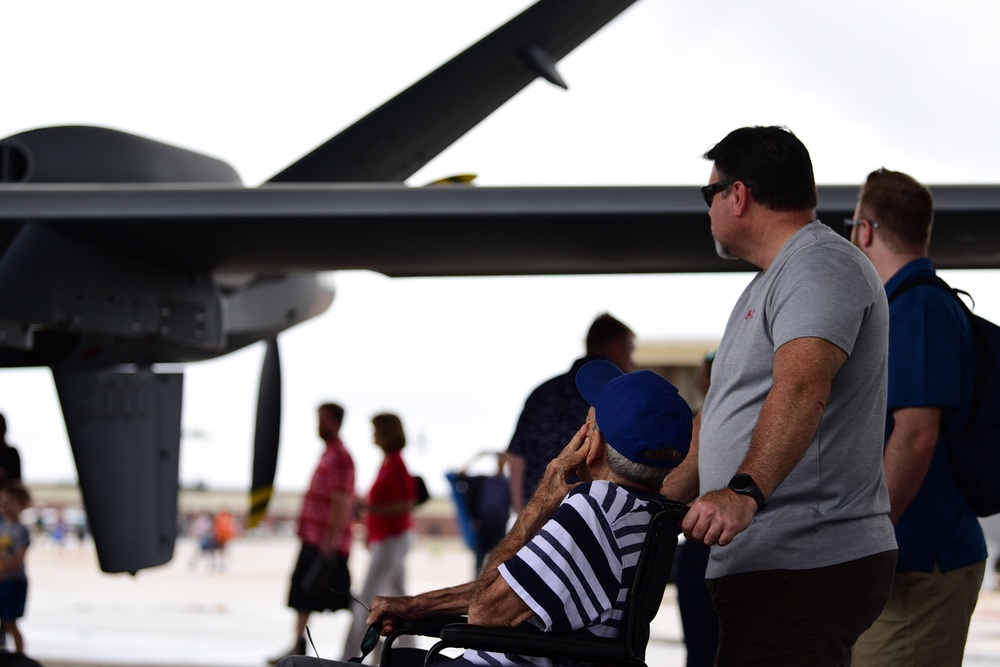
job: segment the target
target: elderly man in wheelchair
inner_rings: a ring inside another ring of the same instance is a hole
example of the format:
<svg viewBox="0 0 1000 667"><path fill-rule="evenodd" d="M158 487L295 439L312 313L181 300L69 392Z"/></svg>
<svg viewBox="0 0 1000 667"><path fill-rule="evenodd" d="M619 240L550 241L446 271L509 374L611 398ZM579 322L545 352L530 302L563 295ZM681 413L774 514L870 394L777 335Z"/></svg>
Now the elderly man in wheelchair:
<svg viewBox="0 0 1000 667"><path fill-rule="evenodd" d="M522 510L509 534L488 557L476 581L415 596L374 597L368 619L372 631L361 651L368 653L380 633L391 636L422 619L468 615L468 625L446 627L440 634L444 641L430 651L396 648L384 652L381 664L510 665L642 664L649 623L659 605L679 530L676 523L684 511L657 494L667 473L681 461L689 448L692 429L691 410L674 386L650 370L624 374L610 362L598 360L581 367L576 379L578 389L592 406L583 426L555 460L550 463L532 499ZM343 664L298 657L280 663L285 667ZM443 646L470 648L454 659L437 655ZM568 483L575 473L581 482Z"/></svg>

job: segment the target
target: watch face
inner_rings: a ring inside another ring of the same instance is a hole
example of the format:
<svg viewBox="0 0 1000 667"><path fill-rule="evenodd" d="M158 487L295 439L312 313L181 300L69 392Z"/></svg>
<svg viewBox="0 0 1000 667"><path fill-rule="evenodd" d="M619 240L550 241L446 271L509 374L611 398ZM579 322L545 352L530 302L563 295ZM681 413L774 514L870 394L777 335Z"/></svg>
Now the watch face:
<svg viewBox="0 0 1000 667"><path fill-rule="evenodd" d="M754 499L757 504L758 510L763 510L766 506L763 495L751 476L747 474L737 474L730 480L729 487L732 491L738 494L749 496Z"/></svg>
<svg viewBox="0 0 1000 667"><path fill-rule="evenodd" d="M742 474L733 477L730 483L730 487L737 492L747 492L752 489L753 481L748 475Z"/></svg>

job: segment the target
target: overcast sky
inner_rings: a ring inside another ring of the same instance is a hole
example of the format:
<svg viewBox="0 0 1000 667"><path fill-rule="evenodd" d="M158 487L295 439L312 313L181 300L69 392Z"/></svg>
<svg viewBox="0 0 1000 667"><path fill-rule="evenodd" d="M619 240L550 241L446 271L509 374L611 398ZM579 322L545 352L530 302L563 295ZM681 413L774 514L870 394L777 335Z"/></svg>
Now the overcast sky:
<svg viewBox="0 0 1000 667"><path fill-rule="evenodd" d="M879 165L906 171L927 183L1000 183L997 66L1000 62L1000 2L781 2L641 0L559 64L569 92L538 81L414 176L409 184L423 184L454 173L475 172L480 185L704 184L710 167L699 155L735 127L754 124L786 124L808 145L819 183L857 183ZM1 2L0 138L47 124L88 124L113 127L209 154L233 164L247 185L257 185L529 5L523 0L367 0L363 3L229 1ZM730 307L751 275L392 280L362 271L330 275L338 294L329 312L281 336L285 401L278 487L301 490L320 452L313 409L324 400L340 401L348 408L344 436L358 463L359 491L367 488L380 461L371 442L369 417L382 409L399 412L410 436L409 465L441 491L440 473L486 448L505 448L525 395L537 382L565 369L580 352L586 328L596 314L608 310L630 325L641 339L720 337ZM248 487L256 386L263 349L254 347L222 359L190 366L186 372L182 482ZM0 410L8 416L11 440L21 448L27 481L73 480L75 473L50 374L43 370L0 370ZM1000 292L994 272L948 272L944 277L974 293L980 313L1000 322Z"/></svg>

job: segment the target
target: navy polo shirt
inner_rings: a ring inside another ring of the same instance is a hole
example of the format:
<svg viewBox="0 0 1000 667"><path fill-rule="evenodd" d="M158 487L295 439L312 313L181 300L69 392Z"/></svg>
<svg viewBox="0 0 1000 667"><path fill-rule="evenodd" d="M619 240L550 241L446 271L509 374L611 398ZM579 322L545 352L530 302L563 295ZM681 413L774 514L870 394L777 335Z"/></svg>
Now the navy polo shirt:
<svg viewBox="0 0 1000 667"><path fill-rule="evenodd" d="M542 477L549 462L559 454L585 422L590 406L588 402L580 393L575 384L576 373L589 361L600 358L595 356L586 356L575 361L568 372L550 379L535 388L527 398L507 451L525 458L523 498L525 505L530 499Z"/></svg>
<svg viewBox="0 0 1000 667"><path fill-rule="evenodd" d="M939 287L929 285L911 288L890 304L890 315L887 419L885 436L887 442L894 426L892 410L907 407L937 406L942 408L942 432L959 432L967 421L975 370L974 338L967 317L954 297ZM943 436L938 442L926 480L917 495L896 526L896 536L899 547L897 571L932 572L936 561L943 573L985 560L987 556L985 540L977 518L955 483L948 455L948 445ZM898 271L885 285L887 296L891 296L905 280L914 275L935 275L930 259L922 258L911 262Z"/></svg>

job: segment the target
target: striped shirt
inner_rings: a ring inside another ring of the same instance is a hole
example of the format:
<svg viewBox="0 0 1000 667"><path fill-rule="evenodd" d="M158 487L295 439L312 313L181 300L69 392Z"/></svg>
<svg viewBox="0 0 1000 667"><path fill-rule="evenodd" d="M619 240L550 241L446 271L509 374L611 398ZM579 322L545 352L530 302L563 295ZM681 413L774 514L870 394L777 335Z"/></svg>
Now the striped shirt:
<svg viewBox="0 0 1000 667"><path fill-rule="evenodd" d="M535 613L527 622L546 632L570 632L582 630L601 637L617 637L624 624L628 598L640 552L652 517L649 501L622 487L607 481L593 481L574 488L539 533L510 560L499 567L500 573L515 592ZM546 659L470 651L463 657L474 664L497 666L572 664L567 662L555 663Z"/></svg>
<svg viewBox="0 0 1000 667"><path fill-rule="evenodd" d="M319 547L326 535L329 528L333 491L343 491L349 495L352 501L345 504L344 511L346 516L339 542L338 552L344 556L350 553L352 538L352 521L355 474L353 460L341 441L338 439L328 444L313 475L309 488L305 495L299 520L298 535L303 542Z"/></svg>

